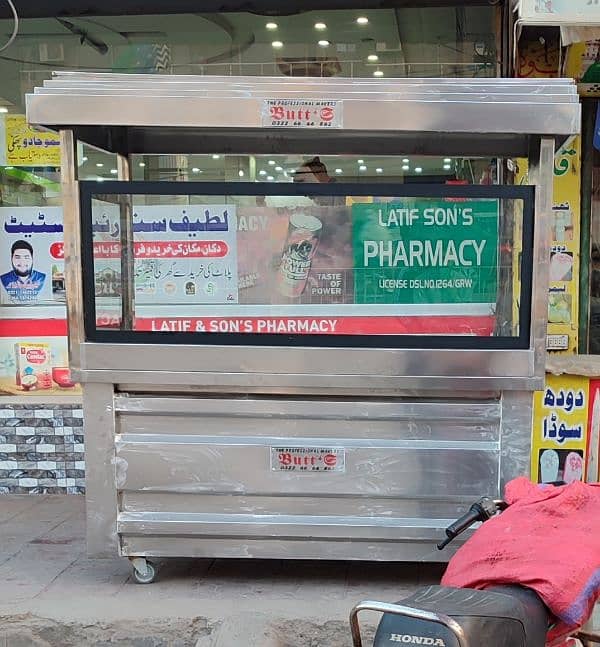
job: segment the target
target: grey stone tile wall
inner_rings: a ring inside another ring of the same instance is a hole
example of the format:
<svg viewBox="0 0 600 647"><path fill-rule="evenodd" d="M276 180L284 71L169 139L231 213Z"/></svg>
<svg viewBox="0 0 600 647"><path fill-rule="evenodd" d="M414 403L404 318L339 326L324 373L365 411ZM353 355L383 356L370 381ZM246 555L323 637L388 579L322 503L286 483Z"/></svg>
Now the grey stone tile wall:
<svg viewBox="0 0 600 647"><path fill-rule="evenodd" d="M85 489L84 439L83 414L81 405L18 405L2 404L0 408L0 494L83 494Z"/></svg>

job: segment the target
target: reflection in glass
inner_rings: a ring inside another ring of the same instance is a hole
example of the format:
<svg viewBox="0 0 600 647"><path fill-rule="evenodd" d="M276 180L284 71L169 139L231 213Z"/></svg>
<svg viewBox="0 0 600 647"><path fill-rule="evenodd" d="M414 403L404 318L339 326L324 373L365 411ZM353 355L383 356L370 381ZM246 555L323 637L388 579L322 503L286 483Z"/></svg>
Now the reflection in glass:
<svg viewBox="0 0 600 647"><path fill-rule="evenodd" d="M118 196L98 194L91 203L95 293L97 328L121 328L123 312L132 311L132 327L138 331L217 332L298 334L505 336L519 335L521 262L520 245L505 245L506 235L522 236L523 202L515 199L320 195L161 196L149 195ZM123 266L122 239L132 252L133 268ZM123 290L128 273L134 289ZM123 226L131 233L123 239ZM123 304L125 293L132 303Z"/></svg>

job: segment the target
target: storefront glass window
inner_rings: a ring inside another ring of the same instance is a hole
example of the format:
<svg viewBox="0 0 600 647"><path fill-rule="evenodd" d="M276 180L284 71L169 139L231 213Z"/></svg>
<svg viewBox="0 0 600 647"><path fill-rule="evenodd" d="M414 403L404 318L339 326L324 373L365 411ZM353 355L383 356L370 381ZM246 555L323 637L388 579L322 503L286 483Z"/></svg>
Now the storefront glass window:
<svg viewBox="0 0 600 647"><path fill-rule="evenodd" d="M47 355L49 365L63 369L67 362L59 145L55 134L29 130L24 120L24 96L50 77L53 70L82 70L103 72L220 75L268 75L282 78L302 76L374 78L422 77L493 77L497 75L496 8L486 7L317 11L274 17L246 13L23 19L16 42L0 56L0 236L6 257L0 273L16 280L0 284L0 318L4 337L0 337L0 393L63 392L73 388L70 380L49 381L26 390L16 377L23 343L34 343ZM488 159L472 160L395 156L321 156L317 150L306 156L158 156L133 159L133 179L150 181L182 180L291 183L304 164L318 155L336 183L420 182L490 184L496 181L496 161ZM80 178L104 183L117 178L116 157L81 145L78 157ZM2 21L5 33L11 32L11 21Z"/></svg>

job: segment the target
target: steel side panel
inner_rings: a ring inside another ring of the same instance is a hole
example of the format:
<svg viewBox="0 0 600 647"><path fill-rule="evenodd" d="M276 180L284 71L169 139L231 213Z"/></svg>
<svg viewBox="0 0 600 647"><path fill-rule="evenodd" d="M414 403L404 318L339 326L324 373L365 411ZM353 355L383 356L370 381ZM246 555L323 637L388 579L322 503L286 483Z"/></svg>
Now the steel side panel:
<svg viewBox="0 0 600 647"><path fill-rule="evenodd" d="M440 553L431 542L405 541L400 540L394 541L356 540L349 538L345 541L312 540L308 538L295 540L238 538L211 538L123 536L121 554L127 556L168 557L221 558L336 560L439 562L446 562L460 546L459 542Z"/></svg>
<svg viewBox="0 0 600 647"><path fill-rule="evenodd" d="M377 559L390 553L372 548L380 543L392 542L403 556L403 542L429 545L436 541L450 521L463 512L468 502L484 494L499 496L502 404L499 400L368 401L318 400L282 398L213 398L116 395L116 475L120 506L117 524L123 554L164 554L293 557L309 556L316 545L323 547L319 557L334 557L328 545L351 540L361 545L338 554L348 559ZM344 472L291 472L271 469L271 447L343 447L345 462ZM238 549L224 547L235 537ZM252 552L243 548L252 542Z"/></svg>

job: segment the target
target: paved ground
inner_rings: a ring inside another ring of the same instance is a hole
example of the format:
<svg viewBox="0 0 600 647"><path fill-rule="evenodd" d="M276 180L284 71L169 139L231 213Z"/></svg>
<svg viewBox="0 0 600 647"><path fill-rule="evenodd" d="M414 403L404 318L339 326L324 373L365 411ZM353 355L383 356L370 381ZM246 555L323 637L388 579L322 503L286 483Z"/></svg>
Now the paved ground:
<svg viewBox="0 0 600 647"><path fill-rule="evenodd" d="M129 562L119 558L100 560L86 558L84 542L84 497L71 496L1 496L0 501L0 647L78 647L82 646L189 647L350 647L347 614L354 604L363 599L397 600L419 585L439 581L440 566L360 563L218 560L168 560L161 564L158 582L143 586L133 584Z"/></svg>

